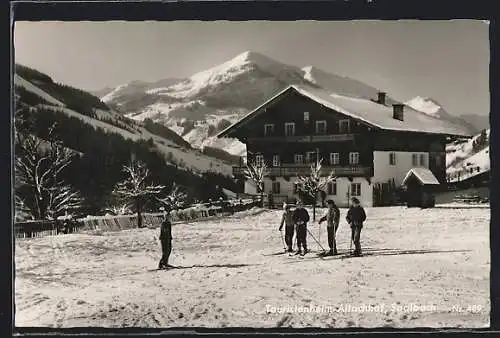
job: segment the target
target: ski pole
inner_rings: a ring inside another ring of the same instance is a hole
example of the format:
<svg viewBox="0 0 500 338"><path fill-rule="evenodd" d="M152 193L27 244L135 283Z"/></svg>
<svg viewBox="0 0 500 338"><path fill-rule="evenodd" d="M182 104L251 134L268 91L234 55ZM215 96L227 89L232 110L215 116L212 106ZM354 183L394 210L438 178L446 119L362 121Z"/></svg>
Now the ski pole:
<svg viewBox="0 0 500 338"><path fill-rule="evenodd" d="M316 242L320 247L323 251L326 251L322 246L318 240L316 240L316 239L308 228L306 228L307 231Z"/></svg>

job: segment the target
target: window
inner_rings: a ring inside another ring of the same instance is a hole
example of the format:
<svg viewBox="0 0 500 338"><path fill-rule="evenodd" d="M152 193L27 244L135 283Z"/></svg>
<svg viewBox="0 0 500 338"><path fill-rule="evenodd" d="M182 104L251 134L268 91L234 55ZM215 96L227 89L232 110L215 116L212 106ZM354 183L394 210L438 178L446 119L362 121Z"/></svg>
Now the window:
<svg viewBox="0 0 500 338"><path fill-rule="evenodd" d="M420 166L425 167L426 167L426 158L425 154L420 154Z"/></svg>
<svg viewBox="0 0 500 338"><path fill-rule="evenodd" d="M275 182L277 181L273 182L272 183L272 193L275 194L280 194L280 182Z"/></svg>
<svg viewBox="0 0 500 338"><path fill-rule="evenodd" d="M274 134L274 124L265 124L264 127L264 134L265 136L269 136Z"/></svg>
<svg viewBox="0 0 500 338"><path fill-rule="evenodd" d="M316 153L315 151L311 151L306 153L306 162L307 164L311 164L315 162L315 157Z"/></svg>
<svg viewBox="0 0 500 338"><path fill-rule="evenodd" d="M304 122L309 122L309 112L304 112Z"/></svg>
<svg viewBox="0 0 500 338"><path fill-rule="evenodd" d="M324 121L316 121L316 133L319 134L325 134L327 130L327 122L323 120Z"/></svg>
<svg viewBox="0 0 500 338"><path fill-rule="evenodd" d="M357 152L351 152L349 155L349 163L352 165L359 164L359 153Z"/></svg>
<svg viewBox="0 0 500 338"><path fill-rule="evenodd" d="M294 183L294 193L296 194L302 189L302 185L299 183Z"/></svg>
<svg viewBox="0 0 500 338"><path fill-rule="evenodd" d="M263 155L260 154L255 156L255 163L257 167L259 167L263 166L264 162L264 158Z"/></svg>
<svg viewBox="0 0 500 338"><path fill-rule="evenodd" d="M331 182L327 184L328 195L337 195L337 187L336 182Z"/></svg>
<svg viewBox="0 0 500 338"><path fill-rule="evenodd" d="M291 136L295 135L295 123L291 122L287 122L286 124L285 122L285 136Z"/></svg>
<svg viewBox="0 0 500 338"><path fill-rule="evenodd" d="M352 183L351 186L351 196L355 197L360 196L361 196L361 184L359 183Z"/></svg>
<svg viewBox="0 0 500 338"><path fill-rule="evenodd" d="M280 156L278 155L274 155L273 158L273 166L278 167L276 166L280 166Z"/></svg>
<svg viewBox="0 0 500 338"><path fill-rule="evenodd" d="M412 154L412 166L418 166L418 154Z"/></svg>
<svg viewBox="0 0 500 338"><path fill-rule="evenodd" d="M304 159L302 154L295 154L294 157L294 163L297 164L302 164L304 163Z"/></svg>
<svg viewBox="0 0 500 338"><path fill-rule="evenodd" d="M338 165L340 162L340 158L339 153L330 153L330 165Z"/></svg>
<svg viewBox="0 0 500 338"><path fill-rule="evenodd" d="M348 120L339 120L339 133L349 133L350 131L350 121Z"/></svg>
<svg viewBox="0 0 500 338"><path fill-rule="evenodd" d="M396 153L392 152L390 153L389 154L389 161L390 165L396 165Z"/></svg>

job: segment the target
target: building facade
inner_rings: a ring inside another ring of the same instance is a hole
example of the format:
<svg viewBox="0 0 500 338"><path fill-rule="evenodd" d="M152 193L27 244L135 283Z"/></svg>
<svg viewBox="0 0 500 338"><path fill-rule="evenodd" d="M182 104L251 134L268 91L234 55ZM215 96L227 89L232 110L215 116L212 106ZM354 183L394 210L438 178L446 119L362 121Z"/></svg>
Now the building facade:
<svg viewBox="0 0 500 338"><path fill-rule="evenodd" d="M420 167L429 169L439 182L446 183L445 146L450 138L468 135L459 126L451 125L401 104L389 105L385 104L385 93L380 93L375 99L347 97L331 94L319 88L290 86L223 131L217 136L236 138L247 145L247 159L242 158L238 166L233 167L233 175L242 178L248 161L258 166L265 163L268 168L264 184L264 192L285 198L296 198L301 187L296 184L297 176L309 174L311 165L319 158L322 162L323 174L334 173L336 180L325 189L328 199L332 199L340 206L348 205L350 198L356 196L366 206L374 205L375 190L385 185L400 186L409 170ZM254 194L258 192L250 181L245 181L245 193Z"/></svg>

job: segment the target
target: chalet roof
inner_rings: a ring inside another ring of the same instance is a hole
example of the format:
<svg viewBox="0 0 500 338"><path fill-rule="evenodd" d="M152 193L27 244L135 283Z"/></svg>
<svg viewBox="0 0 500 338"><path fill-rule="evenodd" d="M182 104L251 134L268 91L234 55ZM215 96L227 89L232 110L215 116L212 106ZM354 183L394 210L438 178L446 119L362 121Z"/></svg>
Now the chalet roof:
<svg viewBox="0 0 500 338"><path fill-rule="evenodd" d="M219 133L217 137L223 137L243 123L256 115L261 109L269 104L278 97L290 90L294 90L300 94L328 108L381 129L399 131L416 132L460 136L470 136L467 130L461 126L436 118L405 105L404 116L403 122L393 118L393 110L392 106L388 106L377 103L367 98L353 97L331 93L323 89L304 86L292 85L265 102L234 124Z"/></svg>
<svg viewBox="0 0 500 338"><path fill-rule="evenodd" d="M402 182L403 186L411 176L415 176L423 185L438 185L440 184L436 177L434 175L429 169L425 168L413 168L408 171L408 172Z"/></svg>

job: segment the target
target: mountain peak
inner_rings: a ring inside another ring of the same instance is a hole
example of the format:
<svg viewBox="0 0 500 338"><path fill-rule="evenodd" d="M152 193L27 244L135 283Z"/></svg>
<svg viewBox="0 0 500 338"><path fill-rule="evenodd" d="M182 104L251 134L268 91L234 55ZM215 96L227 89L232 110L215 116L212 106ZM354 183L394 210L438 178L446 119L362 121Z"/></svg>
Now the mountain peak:
<svg viewBox="0 0 500 338"><path fill-rule="evenodd" d="M412 99L406 102L405 104L416 110L438 117L444 113L445 111L441 105L435 100L429 97L417 96Z"/></svg>

